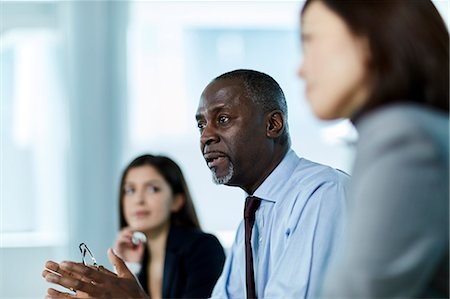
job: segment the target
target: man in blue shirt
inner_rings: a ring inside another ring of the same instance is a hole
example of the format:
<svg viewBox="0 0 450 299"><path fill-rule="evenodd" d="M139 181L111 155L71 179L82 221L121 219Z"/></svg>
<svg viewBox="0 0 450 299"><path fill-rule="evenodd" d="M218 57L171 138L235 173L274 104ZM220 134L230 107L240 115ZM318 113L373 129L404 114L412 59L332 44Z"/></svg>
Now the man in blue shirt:
<svg viewBox="0 0 450 299"><path fill-rule="evenodd" d="M332 257L342 236L343 224L346 203L345 199L348 176L337 170L298 157L291 148L287 122L287 107L283 92L275 80L266 74L249 70L237 70L222 75L213 80L202 93L196 116L201 135L200 140L202 153L216 183L240 187L249 195L257 196L259 204L251 234L251 245L254 270L251 277L255 285L255 293L251 298L312 298L322 282ZM93 269L79 263L65 262L59 264L49 261L42 275L48 281L77 291L77 295L98 298L148 298L122 260L109 249L108 256L117 271L117 275L103 268ZM212 298L247 298L246 256L244 240L244 223L241 223L223 271L213 291ZM52 298L75 298L76 296L49 288L48 295Z"/></svg>
<svg viewBox="0 0 450 299"><path fill-rule="evenodd" d="M202 153L216 183L240 187L248 194L260 198L260 205L256 212L251 240L256 298L312 298L319 287L342 235L346 204L346 186L350 177L340 171L298 157L291 148L287 122L287 106L283 92L277 82L268 75L250 70L236 70L217 77L203 90L196 116L201 136L200 140ZM222 274L213 291L212 298L247 298L246 265L244 234L244 221L237 230L236 237Z"/></svg>

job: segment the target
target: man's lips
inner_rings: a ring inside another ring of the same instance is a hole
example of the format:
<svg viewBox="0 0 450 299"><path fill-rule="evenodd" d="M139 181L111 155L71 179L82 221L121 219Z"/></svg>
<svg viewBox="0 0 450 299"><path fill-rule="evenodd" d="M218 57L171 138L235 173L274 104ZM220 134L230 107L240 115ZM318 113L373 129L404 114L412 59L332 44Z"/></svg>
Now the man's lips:
<svg viewBox="0 0 450 299"><path fill-rule="evenodd" d="M225 154L221 152L209 152L204 154L204 158L207 163L208 167L211 168L216 167L226 159L228 159L228 156Z"/></svg>

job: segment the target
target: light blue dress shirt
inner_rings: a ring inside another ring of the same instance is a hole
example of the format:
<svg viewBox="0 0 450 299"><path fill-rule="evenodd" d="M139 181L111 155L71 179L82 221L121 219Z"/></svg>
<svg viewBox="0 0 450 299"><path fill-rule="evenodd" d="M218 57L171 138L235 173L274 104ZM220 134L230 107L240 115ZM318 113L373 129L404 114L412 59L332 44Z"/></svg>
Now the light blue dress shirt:
<svg viewBox="0 0 450 299"><path fill-rule="evenodd" d="M290 149L281 162L253 194L263 200L257 212L252 234L252 245L254 261L256 291L258 298L313 298L321 285L325 273L342 237L346 206L346 198L349 176L338 170L299 157ZM231 251L227 259L222 273L213 291L212 298L246 298L245 275L245 258L244 221L239 226Z"/></svg>

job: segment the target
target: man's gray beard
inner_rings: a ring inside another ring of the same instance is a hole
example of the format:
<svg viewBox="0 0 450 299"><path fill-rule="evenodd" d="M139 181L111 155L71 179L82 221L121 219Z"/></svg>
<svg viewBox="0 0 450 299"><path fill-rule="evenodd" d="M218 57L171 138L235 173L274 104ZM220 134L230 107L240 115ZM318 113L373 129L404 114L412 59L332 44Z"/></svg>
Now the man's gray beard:
<svg viewBox="0 0 450 299"><path fill-rule="evenodd" d="M234 174L234 167L232 163L230 161L229 165L228 172L225 176L219 177L217 175L214 168L212 171L212 178L214 183L217 184L226 184L230 181Z"/></svg>

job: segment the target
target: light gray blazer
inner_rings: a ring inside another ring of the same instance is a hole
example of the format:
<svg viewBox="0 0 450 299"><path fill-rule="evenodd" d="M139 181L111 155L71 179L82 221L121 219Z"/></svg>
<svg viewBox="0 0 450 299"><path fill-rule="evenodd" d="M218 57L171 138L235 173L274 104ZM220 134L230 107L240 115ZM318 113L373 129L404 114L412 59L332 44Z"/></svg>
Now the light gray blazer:
<svg viewBox="0 0 450 299"><path fill-rule="evenodd" d="M356 125L359 135L353 174L350 203L350 216L347 226L347 238L325 281L322 296L329 298L433 298L448 297L449 267L449 115L420 106L409 104L398 104L379 109L361 118Z"/></svg>

